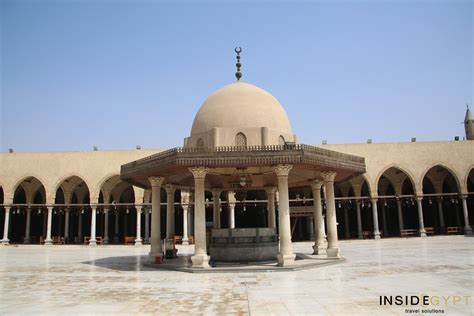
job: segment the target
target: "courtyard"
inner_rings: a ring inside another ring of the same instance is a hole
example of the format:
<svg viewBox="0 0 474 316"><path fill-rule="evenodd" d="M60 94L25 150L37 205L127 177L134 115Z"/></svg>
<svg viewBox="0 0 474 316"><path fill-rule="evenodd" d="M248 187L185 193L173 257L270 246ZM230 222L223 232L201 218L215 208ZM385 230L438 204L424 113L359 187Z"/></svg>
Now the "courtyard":
<svg viewBox="0 0 474 316"><path fill-rule="evenodd" d="M292 272L224 273L198 274L160 270L143 267L150 246L100 246L96 247L76 246L57 246L11 245L0 248L0 315L68 315L112 314L117 315L188 314L245 315L366 314L405 314L407 309L415 310L421 306L379 306L379 296L415 296L426 295L439 298L439 306L426 306L425 310L443 310L445 314L472 314L473 308L472 300L474 288L474 246L472 238L461 236L438 236L422 238L340 241L341 252L346 261L339 264ZM312 253L311 242L293 243L296 253ZM181 254L190 254L194 252L193 246L183 246L178 249ZM463 298L454 302L454 296Z"/></svg>

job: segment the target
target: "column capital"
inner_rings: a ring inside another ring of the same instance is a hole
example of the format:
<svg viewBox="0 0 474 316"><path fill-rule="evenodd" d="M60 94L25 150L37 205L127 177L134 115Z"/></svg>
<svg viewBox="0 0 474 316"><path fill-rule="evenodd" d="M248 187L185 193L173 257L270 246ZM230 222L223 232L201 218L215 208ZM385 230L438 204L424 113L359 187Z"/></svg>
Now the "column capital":
<svg viewBox="0 0 474 316"><path fill-rule="evenodd" d="M290 171L293 167L293 165L285 164L280 164L272 167L278 178L279 177L288 177Z"/></svg>
<svg viewBox="0 0 474 316"><path fill-rule="evenodd" d="M378 197L371 197L371 202L373 203L377 203L378 201Z"/></svg>
<svg viewBox="0 0 474 316"><path fill-rule="evenodd" d="M141 214L142 212L142 208L138 207L136 207L136 210L137 214Z"/></svg>
<svg viewBox="0 0 474 316"><path fill-rule="evenodd" d="M322 180L316 179L311 182L311 187L313 191L316 190L320 190L323 184Z"/></svg>
<svg viewBox="0 0 474 316"><path fill-rule="evenodd" d="M106 215L109 211L109 209L108 208L104 208L103 211ZM68 209L67 211L69 211Z"/></svg>
<svg viewBox="0 0 474 316"><path fill-rule="evenodd" d="M333 171L324 171L320 173L320 174L324 182L334 182L335 178L337 173Z"/></svg>
<svg viewBox="0 0 474 316"><path fill-rule="evenodd" d="M468 198L468 194L466 193L462 193L464 194L460 194L459 196L462 200L466 200Z"/></svg>
<svg viewBox="0 0 474 316"><path fill-rule="evenodd" d="M214 200L216 197L216 195L218 199L223 190L218 188L213 188L212 190L211 188L211 193L212 193Z"/></svg>
<svg viewBox="0 0 474 316"><path fill-rule="evenodd" d="M189 204L181 204L181 206L183 209L183 211L188 211L189 209Z"/></svg>
<svg viewBox="0 0 474 316"><path fill-rule="evenodd" d="M149 177L148 179L152 187L161 187L163 183L165 178L164 177L160 177L154 176L153 177Z"/></svg>
<svg viewBox="0 0 474 316"><path fill-rule="evenodd" d="M422 196L416 196L416 200L419 202L422 202L423 198Z"/></svg>
<svg viewBox="0 0 474 316"><path fill-rule="evenodd" d="M206 175L210 170L209 168L202 166L198 166L200 167L192 167L187 169L192 173L194 178L197 179L204 179Z"/></svg>
<svg viewBox="0 0 474 316"><path fill-rule="evenodd" d="M172 184L167 184L165 185L165 189L168 195L169 194L174 194L175 190L176 192L176 187Z"/></svg>
<svg viewBox="0 0 474 316"><path fill-rule="evenodd" d="M264 187L264 188L266 192L267 196L270 195L275 195L276 191L277 193L277 188L272 186L270 187Z"/></svg>

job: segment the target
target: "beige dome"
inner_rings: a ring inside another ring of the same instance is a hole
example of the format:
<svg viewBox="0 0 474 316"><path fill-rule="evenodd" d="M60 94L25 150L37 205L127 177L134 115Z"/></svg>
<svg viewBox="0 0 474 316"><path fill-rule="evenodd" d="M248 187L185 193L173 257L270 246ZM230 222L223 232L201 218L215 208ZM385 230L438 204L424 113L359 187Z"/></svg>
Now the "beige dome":
<svg viewBox="0 0 474 316"><path fill-rule="evenodd" d="M287 115L284 109L274 96L262 89L250 84L242 82L236 82L223 87L210 95L200 108L194 120L191 132L191 136L208 131L215 127L222 128L248 128L265 127L283 134L292 134L290 123Z"/></svg>

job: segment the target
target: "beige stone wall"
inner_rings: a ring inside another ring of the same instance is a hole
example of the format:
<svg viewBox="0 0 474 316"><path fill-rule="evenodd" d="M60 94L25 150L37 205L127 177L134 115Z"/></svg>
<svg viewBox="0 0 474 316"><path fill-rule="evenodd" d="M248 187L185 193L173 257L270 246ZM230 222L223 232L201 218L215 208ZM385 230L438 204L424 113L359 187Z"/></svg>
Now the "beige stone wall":
<svg viewBox="0 0 474 316"><path fill-rule="evenodd" d="M434 142L385 143L359 144L337 144L317 145L320 147L341 152L365 157L367 170L366 174L364 175L368 182L371 191L371 195L377 196L377 183L384 171L391 167L396 167L405 172L409 177L414 185L415 194L421 194L423 178L428 170L437 165L441 165L452 173L462 193L467 192L467 178L470 171L474 166L474 141L438 141Z"/></svg>
<svg viewBox="0 0 474 316"><path fill-rule="evenodd" d="M15 189L27 177L35 177L43 184L46 192L47 203L53 203L57 189L64 180L75 175L84 180L90 190L90 199L92 203L97 202L102 185L109 178L120 173L120 165L159 152L163 149L148 150L95 151L81 152L14 153L6 153L0 154L0 186L4 189L4 203L11 203ZM414 184L415 188L415 194L421 194L423 177L430 168L437 165L441 165L451 172L456 180L462 193L467 192L467 178L469 173L474 167L474 141L442 142L388 143L372 144L338 144L318 145L323 148L366 157L367 172L364 176L367 180L373 196L377 195L377 182L384 171L391 167L397 167L408 175Z"/></svg>
<svg viewBox="0 0 474 316"><path fill-rule="evenodd" d="M53 203L57 189L65 179L75 175L84 180L88 187L90 192L90 199L92 203L97 202L102 184L112 176L120 174L120 166L125 163L151 155L160 151L160 149L154 150L137 150L103 151L65 152L23 153L6 153L0 154L0 185L3 189L4 193L4 203L12 203L14 191L17 187L24 179L32 176L38 179L43 185L45 189L47 203Z"/></svg>

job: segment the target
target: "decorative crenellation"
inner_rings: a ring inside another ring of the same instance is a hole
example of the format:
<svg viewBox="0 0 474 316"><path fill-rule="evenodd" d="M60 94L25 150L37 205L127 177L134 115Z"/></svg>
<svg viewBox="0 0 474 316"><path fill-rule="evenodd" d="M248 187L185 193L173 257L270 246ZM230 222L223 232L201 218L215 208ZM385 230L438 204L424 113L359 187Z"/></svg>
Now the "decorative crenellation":
<svg viewBox="0 0 474 316"><path fill-rule="evenodd" d="M288 177L288 176L290 172L293 167L293 165L287 164L280 164L272 167L278 177Z"/></svg>
<svg viewBox="0 0 474 316"><path fill-rule="evenodd" d="M337 173L333 171L323 171L325 172L321 172L321 174L320 174L324 182L334 182L335 178Z"/></svg>
<svg viewBox="0 0 474 316"><path fill-rule="evenodd" d="M164 177L149 177L148 179L152 187L161 187L165 179Z"/></svg>
<svg viewBox="0 0 474 316"><path fill-rule="evenodd" d="M323 184L322 180L316 179L312 181L311 186L312 190L315 191L315 190L317 191L321 190L321 188Z"/></svg>
<svg viewBox="0 0 474 316"><path fill-rule="evenodd" d="M202 167L192 167L187 169L192 173L194 178L197 179L204 179L207 173L209 173L210 169L210 168L205 167L201 166Z"/></svg>

